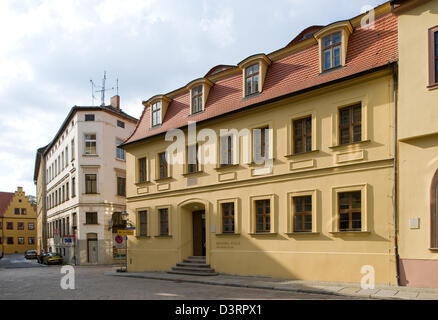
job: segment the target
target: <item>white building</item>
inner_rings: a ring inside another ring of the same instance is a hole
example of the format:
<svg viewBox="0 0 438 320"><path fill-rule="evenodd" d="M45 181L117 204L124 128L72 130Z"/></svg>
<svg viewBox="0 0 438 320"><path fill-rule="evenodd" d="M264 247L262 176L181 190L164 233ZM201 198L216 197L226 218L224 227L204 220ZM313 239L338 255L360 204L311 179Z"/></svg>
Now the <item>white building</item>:
<svg viewBox="0 0 438 320"><path fill-rule="evenodd" d="M122 227L121 214L125 209L126 202L125 197L126 174L125 169L125 151L116 147L133 134L137 120L120 110L120 97L116 96L111 99L111 106L91 107L84 107L74 106L66 118L55 137L45 150L46 168L47 246L49 251L59 253L63 256L65 262L76 264L113 264L117 258L114 248L114 237L117 227Z"/></svg>

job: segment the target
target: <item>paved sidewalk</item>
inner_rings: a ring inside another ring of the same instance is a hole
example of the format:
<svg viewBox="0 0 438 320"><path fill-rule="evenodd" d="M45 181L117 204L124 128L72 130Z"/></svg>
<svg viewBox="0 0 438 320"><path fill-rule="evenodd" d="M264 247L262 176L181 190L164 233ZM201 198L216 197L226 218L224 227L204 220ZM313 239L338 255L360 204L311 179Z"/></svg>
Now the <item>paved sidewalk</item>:
<svg viewBox="0 0 438 320"><path fill-rule="evenodd" d="M237 276L221 274L217 276L196 276L169 274L164 272L153 272L135 273L117 272L108 272L104 275L113 276L139 278L160 280L216 285L239 287L288 291L318 294L327 294L362 298L383 299L431 300L438 300L438 289L385 286L379 285L372 290L365 290L361 289L360 284L352 283L326 282L319 282L296 280L287 280L263 277L241 276Z"/></svg>

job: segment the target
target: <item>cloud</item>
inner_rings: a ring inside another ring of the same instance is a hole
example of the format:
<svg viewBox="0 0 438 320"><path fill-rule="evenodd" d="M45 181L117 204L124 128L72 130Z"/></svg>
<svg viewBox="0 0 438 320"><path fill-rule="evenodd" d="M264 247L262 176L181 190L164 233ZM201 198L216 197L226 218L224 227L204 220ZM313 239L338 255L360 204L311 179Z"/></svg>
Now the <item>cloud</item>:
<svg viewBox="0 0 438 320"><path fill-rule="evenodd" d="M12 191L21 184L29 194L35 194L33 183L33 168L36 150L50 142L72 106L91 104L90 79L100 83L104 69L108 75L108 86L113 86L119 77L122 109L139 118L143 109L141 101L159 93L165 93L185 85L192 80L202 76L212 67L219 64L235 64L252 54L262 52L268 53L284 46L308 25L328 23L358 15L363 5L375 5L385 2L376 0L336 1L275 0L275 2L247 0L224 0L220 1L202 0L184 1L163 0L0 0L0 96L2 116L0 120L0 191Z"/></svg>

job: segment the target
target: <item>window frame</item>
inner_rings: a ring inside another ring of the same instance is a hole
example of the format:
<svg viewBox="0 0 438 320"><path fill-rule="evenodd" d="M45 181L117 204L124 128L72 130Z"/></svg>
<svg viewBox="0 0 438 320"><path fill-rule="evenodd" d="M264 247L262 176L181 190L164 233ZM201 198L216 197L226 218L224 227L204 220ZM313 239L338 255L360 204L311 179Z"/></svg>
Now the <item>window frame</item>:
<svg viewBox="0 0 438 320"><path fill-rule="evenodd" d="M89 155L97 155L97 134L93 133L88 133L84 134L84 155L88 156ZM88 149L93 147L92 146L87 146L88 143L92 144L93 142L94 144L94 153L89 152ZM94 135L94 139L92 138ZM89 137L91 138L88 138Z"/></svg>
<svg viewBox="0 0 438 320"><path fill-rule="evenodd" d="M350 144L357 143L364 141L363 130L364 121L363 117L364 107L362 101L357 103L348 105L348 106L339 107L337 111L338 113L338 125L337 129L338 133L338 145L341 146ZM348 125L342 125L342 119L341 112L349 109L349 121ZM342 129L348 129L349 133L349 138L348 142L342 142ZM354 122L354 109L360 106L360 115L361 119L357 122ZM360 139L356 141L354 138L354 128L360 125Z"/></svg>
<svg viewBox="0 0 438 320"><path fill-rule="evenodd" d="M84 182L85 180L85 194L91 195L96 194L98 194L97 185L97 174L95 173L85 173ZM93 190L93 185L91 185L91 189L89 193L88 187L88 183L89 181L93 182L94 181L95 184L94 189L94 193ZM94 176L95 178L94 180L88 180L89 175L90 176Z"/></svg>
<svg viewBox="0 0 438 320"><path fill-rule="evenodd" d="M117 182L117 196L126 197L126 177L117 176L116 178Z"/></svg>
<svg viewBox="0 0 438 320"><path fill-rule="evenodd" d="M217 218L217 223L218 229L216 235L219 236L223 235L226 236L240 235L241 230L240 203L240 199L238 198L224 198L226 199L221 199L217 200L217 205L216 209L218 213ZM224 232L223 223L223 210L222 206L223 204L227 204L229 203L233 203L234 205L234 232Z"/></svg>
<svg viewBox="0 0 438 320"><path fill-rule="evenodd" d="M428 88L433 89L438 87L438 42L437 44L438 38L438 26L434 26L428 30L428 46L429 64L428 69L429 67L429 75Z"/></svg>
<svg viewBox="0 0 438 320"><path fill-rule="evenodd" d="M313 117L310 113L310 115L303 117L292 119L292 154L295 155L311 152L312 152L314 148L314 144L313 139L315 138L313 135L314 128L313 121ZM296 127L298 123L301 123L302 129L301 127L301 132L302 132L300 137L303 141L302 142L302 151L298 152L296 149L296 139L298 138L296 134ZM307 121L310 119L310 134L309 134L307 134ZM307 139L309 135L310 135L310 146L307 146ZM307 147L310 147L310 150L307 150ZM304 129L303 126L304 125L306 126Z"/></svg>
<svg viewBox="0 0 438 320"><path fill-rule="evenodd" d="M167 237L171 235L170 232L170 207L166 207L158 207L156 208L157 212L158 222L158 236L161 237ZM162 222L163 224L162 216L163 210L166 210L167 218L167 220L165 220L167 227L167 233L163 233L162 230Z"/></svg>
<svg viewBox="0 0 438 320"><path fill-rule="evenodd" d="M166 157L166 153L165 151L157 154L157 180L162 180L170 178L170 167L167 161ZM164 159L164 161L164 162L161 161ZM163 159L163 154L164 156L164 158ZM162 174L163 171L163 176Z"/></svg>
<svg viewBox="0 0 438 320"><path fill-rule="evenodd" d="M148 207L144 208L138 208L136 211L136 222L137 220L136 226L137 224L136 232L136 236L142 238L149 238L150 236L150 215L151 209ZM146 222L142 223L141 220L141 214L143 213L146 212ZM142 224L146 224L146 234L142 234Z"/></svg>
<svg viewBox="0 0 438 320"><path fill-rule="evenodd" d="M186 148L186 164L187 162L186 169L186 174L193 174L201 172L201 166L200 162L198 158L199 148L199 143L194 144L196 145L189 145ZM194 146L195 150L195 158L196 162L195 164L191 164L189 163L191 151L190 151L193 146ZM192 170L192 168L195 168L195 170Z"/></svg>
<svg viewBox="0 0 438 320"><path fill-rule="evenodd" d="M203 101L203 84L196 86L195 87L191 89L191 113L192 115L195 114L202 112L204 110ZM195 111L195 100L197 103L197 108Z"/></svg>
<svg viewBox="0 0 438 320"><path fill-rule="evenodd" d="M247 97L251 96L260 92L260 87L259 89L260 83L260 71L261 67L259 62L257 62L245 67L244 71L245 81L244 79L245 89L245 97ZM248 92L248 79L250 79L251 87L251 92ZM257 78L257 88L255 88L254 82L254 78ZM257 65L257 71L254 70ZM250 72L248 75L248 70L250 70Z"/></svg>
<svg viewBox="0 0 438 320"><path fill-rule="evenodd" d="M95 114L85 114L85 118L84 116L85 121L95 121Z"/></svg>
<svg viewBox="0 0 438 320"><path fill-rule="evenodd" d="M138 166L137 172L138 176L137 183L140 184L149 182L148 165L148 157L144 156L140 157L142 158L137 158L137 168ZM144 179L142 179L142 172L144 176ZM144 165L143 167L142 162L144 159Z"/></svg>
<svg viewBox="0 0 438 320"><path fill-rule="evenodd" d="M85 225L99 225L98 212L94 211L90 211L92 212L85 212ZM94 219L91 219L92 218Z"/></svg>
<svg viewBox="0 0 438 320"><path fill-rule="evenodd" d="M342 31L337 31L323 37L321 40L321 47L322 67L322 71L325 72L339 67L342 66ZM334 50L334 49L338 47L339 47L339 65L335 65L334 60L335 59ZM327 51L330 50L330 67L326 68L325 64L326 62L325 52ZM336 35L339 34L339 42L334 43L334 36ZM330 38L330 45L326 46L324 42L328 38Z"/></svg>
<svg viewBox="0 0 438 320"><path fill-rule="evenodd" d="M116 138L116 158L117 160L126 161L126 153L124 149L118 147L124 143L123 139Z"/></svg>
<svg viewBox="0 0 438 320"><path fill-rule="evenodd" d="M160 101L156 101L155 103L151 104L151 126L154 127L160 126L162 123L162 102Z"/></svg>

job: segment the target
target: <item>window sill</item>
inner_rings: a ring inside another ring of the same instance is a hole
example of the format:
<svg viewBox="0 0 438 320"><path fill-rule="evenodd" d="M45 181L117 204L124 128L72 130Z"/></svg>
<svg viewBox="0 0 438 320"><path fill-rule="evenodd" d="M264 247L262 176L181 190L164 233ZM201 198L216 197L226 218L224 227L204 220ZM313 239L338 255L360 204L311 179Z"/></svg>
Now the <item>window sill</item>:
<svg viewBox="0 0 438 320"><path fill-rule="evenodd" d="M150 181L147 181L143 182L135 183L136 187L144 187L148 186L152 184Z"/></svg>
<svg viewBox="0 0 438 320"><path fill-rule="evenodd" d="M262 93L258 91L257 92L250 94L245 94L245 96L242 100L242 101L246 101L246 100L254 98L260 96Z"/></svg>
<svg viewBox="0 0 438 320"><path fill-rule="evenodd" d="M171 235L158 235L160 236L155 236L155 238L162 239L169 239L174 237Z"/></svg>
<svg viewBox="0 0 438 320"><path fill-rule="evenodd" d="M234 237L232 236L238 237L242 234L239 233L220 233L215 235L218 237Z"/></svg>
<svg viewBox="0 0 438 320"><path fill-rule="evenodd" d="M152 237L150 236L136 236L137 239L149 239Z"/></svg>
<svg viewBox="0 0 438 320"><path fill-rule="evenodd" d="M126 195L121 195L117 194L114 196L121 198L126 198Z"/></svg>
<svg viewBox="0 0 438 320"><path fill-rule="evenodd" d="M268 159L264 160L265 161L261 164L258 164L254 162L249 163L248 166L251 167L265 167L268 160L269 161L274 161L277 159L273 158L272 159Z"/></svg>
<svg viewBox="0 0 438 320"><path fill-rule="evenodd" d="M339 236L346 235L346 236L353 235L369 235L372 233L369 231L338 231L336 232L328 232L331 234L335 236Z"/></svg>
<svg viewBox="0 0 438 320"><path fill-rule="evenodd" d="M275 236L279 233L273 232L274 233L268 232L259 232L255 233L249 233L249 235L254 237L255 236Z"/></svg>
<svg viewBox="0 0 438 320"><path fill-rule="evenodd" d="M186 173L182 175L185 177L189 177L194 176L201 174L202 174L205 172L201 170L199 171L190 173Z"/></svg>
<svg viewBox="0 0 438 320"><path fill-rule="evenodd" d="M188 116L189 118L192 117L202 114L206 111L204 110L194 113L192 113Z"/></svg>
<svg viewBox="0 0 438 320"><path fill-rule="evenodd" d="M97 154L84 154L81 156L86 157L99 157L99 155Z"/></svg>
<svg viewBox="0 0 438 320"><path fill-rule="evenodd" d="M332 72L346 68L345 67L344 65L341 65L327 69L323 70L320 74L320 76L323 76Z"/></svg>
<svg viewBox="0 0 438 320"><path fill-rule="evenodd" d="M154 181L158 183L163 182L167 182L171 180L173 178L171 177L165 177L167 178L162 178L154 180Z"/></svg>
<svg viewBox="0 0 438 320"><path fill-rule="evenodd" d="M438 252L438 248L429 248L430 251L434 252Z"/></svg>
<svg viewBox="0 0 438 320"><path fill-rule="evenodd" d="M320 233L318 232L288 232L290 233L286 233L286 235L291 236L304 236L308 235L306 236L315 235L320 235Z"/></svg>
<svg viewBox="0 0 438 320"><path fill-rule="evenodd" d="M126 160L126 159L115 158L116 161L124 162L125 164Z"/></svg>
<svg viewBox="0 0 438 320"><path fill-rule="evenodd" d="M299 153L287 155L286 154L285 158L290 158L288 159L293 158L307 155L314 154L320 152L320 150L313 150L311 151Z"/></svg>
<svg viewBox="0 0 438 320"><path fill-rule="evenodd" d="M218 167L213 168L217 171L224 171L232 169L236 169L240 167L240 165L238 164L229 164L231 165L226 165Z"/></svg>
<svg viewBox="0 0 438 320"><path fill-rule="evenodd" d="M427 85L427 89L430 91L438 89L438 83L434 83L436 84L432 84L428 86Z"/></svg>
<svg viewBox="0 0 438 320"><path fill-rule="evenodd" d="M93 196L100 195L100 193L84 193L81 195L86 196Z"/></svg>
<svg viewBox="0 0 438 320"><path fill-rule="evenodd" d="M85 223L82 225L89 226L99 226L100 224L99 223L93 224L95 223Z"/></svg>
<svg viewBox="0 0 438 320"><path fill-rule="evenodd" d="M162 123L158 124L153 126L151 126L150 130L154 130L159 128L162 127Z"/></svg>
<svg viewBox="0 0 438 320"><path fill-rule="evenodd" d="M328 148L334 150L345 148L343 147L351 147L358 146L370 143L372 141L370 140L362 140L364 141L360 141L346 144L331 146Z"/></svg>

